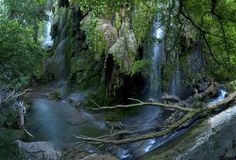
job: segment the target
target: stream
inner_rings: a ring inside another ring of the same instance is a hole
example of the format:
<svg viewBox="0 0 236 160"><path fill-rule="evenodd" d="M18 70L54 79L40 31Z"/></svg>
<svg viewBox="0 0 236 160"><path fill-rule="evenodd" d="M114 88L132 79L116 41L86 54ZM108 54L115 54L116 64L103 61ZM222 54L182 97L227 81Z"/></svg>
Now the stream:
<svg viewBox="0 0 236 160"><path fill-rule="evenodd" d="M81 135L94 137L103 135L109 133L109 127L106 125L102 115L100 114L92 114L84 110L82 106L80 109L76 108L74 104L68 102L68 98L61 100L49 100L43 96L48 95L48 91L44 89L45 90L39 91L42 93L37 92L37 95L32 94L31 98L32 104L29 115L27 118L26 128L34 135L35 139L28 139L29 142L36 141L51 141L56 146L61 149L69 144L75 144L78 140L72 134ZM137 158L141 157L147 153L160 147L170 142L186 132L189 129L186 127L170 135L165 136L160 138L147 140L141 142L137 142L132 144L123 145L108 151L120 159L127 160L137 159ZM82 92L80 93L73 93L68 97L73 98L78 102L82 102L86 93ZM216 98L211 100L210 104L218 102L225 98L226 92L223 90L221 90L220 95ZM131 121L135 119L139 116L135 116L128 119ZM190 122L189 126L190 126L195 122Z"/></svg>
<svg viewBox="0 0 236 160"><path fill-rule="evenodd" d="M33 94L30 100L32 104L30 108L30 113L27 118L26 128L33 134L35 138L34 141L51 141L58 145L62 145L68 143L76 142L76 138L72 134L78 135L97 136L106 134L109 128L105 124L105 122L100 114L92 114L85 111L81 108L76 108L74 104L69 103L69 99L73 99L77 101L77 103L82 102L86 93L83 92L79 93L73 93L69 95L69 98L61 100L50 100L44 96L49 94L45 88L36 95Z"/></svg>

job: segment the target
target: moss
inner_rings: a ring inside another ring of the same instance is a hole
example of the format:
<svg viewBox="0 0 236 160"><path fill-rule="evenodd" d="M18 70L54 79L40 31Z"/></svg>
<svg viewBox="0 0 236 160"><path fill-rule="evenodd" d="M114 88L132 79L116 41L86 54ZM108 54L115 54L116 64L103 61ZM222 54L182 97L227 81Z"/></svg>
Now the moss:
<svg viewBox="0 0 236 160"><path fill-rule="evenodd" d="M53 100L58 100L62 99L62 92L61 94L60 90L57 90L53 92L48 95L48 99Z"/></svg>
<svg viewBox="0 0 236 160"><path fill-rule="evenodd" d="M122 23L121 22L122 20L118 12L117 14L116 12L115 17L115 26L118 31L121 27Z"/></svg>
<svg viewBox="0 0 236 160"><path fill-rule="evenodd" d="M137 44L140 45L150 32L152 22L156 14L156 9L158 5L156 3L158 2L154 0L151 0L146 3L147 2L140 2L138 6L137 4L135 7L134 13L132 19L132 24L135 35L137 40Z"/></svg>
<svg viewBox="0 0 236 160"><path fill-rule="evenodd" d="M24 132L21 130L7 129L4 128L0 129L0 155L1 159L23 159L22 155L20 154L19 150L16 145L16 144L13 143L15 140L24 138Z"/></svg>
<svg viewBox="0 0 236 160"><path fill-rule="evenodd" d="M107 94L106 90L106 86L105 85L101 85L98 87L93 89L89 94L85 101L86 106L89 107L94 107L94 104L90 101L92 100L96 102L98 104L102 106L103 105L108 105L113 103L114 101L115 103L115 97L112 97Z"/></svg>
<svg viewBox="0 0 236 160"><path fill-rule="evenodd" d="M148 73L148 69L150 64L150 61L148 60L137 60L137 62L136 60L132 66L131 71L131 76L134 76L136 74L141 73L145 75L149 74Z"/></svg>
<svg viewBox="0 0 236 160"><path fill-rule="evenodd" d="M236 91L236 80L226 83L226 85L227 91L232 92Z"/></svg>
<svg viewBox="0 0 236 160"><path fill-rule="evenodd" d="M106 54L106 53L111 45L114 43L117 38L117 32L115 28L111 26L110 22L104 19L100 19L96 17L91 12L91 14L84 18L84 20L80 23L82 24L81 28L85 33L86 37L86 41L89 46L90 49L96 53L95 58L98 62L99 61L102 55Z"/></svg>
<svg viewBox="0 0 236 160"><path fill-rule="evenodd" d="M68 17L69 9L65 8L60 8L59 10L58 8L57 14L59 15L58 24L58 31L61 32L66 24L68 19Z"/></svg>
<svg viewBox="0 0 236 160"><path fill-rule="evenodd" d="M162 85L164 86L162 86L164 91L168 91L170 86L169 87L172 78L174 74L176 69L174 64L170 65L172 64L169 64L164 66L163 76L163 80Z"/></svg>
<svg viewBox="0 0 236 160"><path fill-rule="evenodd" d="M139 109L135 108L131 109L123 109L115 110L108 112L105 113L105 117L106 121L119 121L124 118L127 117L133 116L138 114L139 113L140 113L141 106Z"/></svg>
<svg viewBox="0 0 236 160"><path fill-rule="evenodd" d="M144 157L145 160L157 160L155 159L162 160L172 160L174 159L184 151L188 148L192 146L195 141L196 135L200 134L201 132L205 130L208 126L205 125L203 121L201 122L192 128L190 128L190 130L183 135L172 141L168 144L158 149L153 151ZM190 143L185 143L188 142ZM177 151L179 152L176 152Z"/></svg>
<svg viewBox="0 0 236 160"><path fill-rule="evenodd" d="M1 126L8 127L17 128L18 124L17 125L18 117L18 110L10 107L9 108L1 109L0 112L0 124Z"/></svg>

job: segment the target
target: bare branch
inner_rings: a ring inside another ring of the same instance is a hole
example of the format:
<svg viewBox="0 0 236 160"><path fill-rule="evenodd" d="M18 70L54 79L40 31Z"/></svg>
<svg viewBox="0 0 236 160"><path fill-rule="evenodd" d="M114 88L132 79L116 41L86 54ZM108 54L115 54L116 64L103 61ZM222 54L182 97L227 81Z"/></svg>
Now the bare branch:
<svg viewBox="0 0 236 160"><path fill-rule="evenodd" d="M92 108L90 109L95 111L106 110L111 110L123 108L123 109L126 108L130 108L144 106L154 106L159 107L164 109L173 110L178 110L186 112L194 111L192 110L194 109L182 107L178 105L172 104L174 105L170 104L165 104L157 102L143 102L140 100L135 99L133 98L129 98L130 100L137 101L138 103L123 105L107 106L102 106L102 107L99 105L98 104L99 108Z"/></svg>
<svg viewBox="0 0 236 160"><path fill-rule="evenodd" d="M112 134L99 137L95 137L95 138L78 135L72 135L75 137L80 140L91 143L98 144L111 144L118 145L136 142L138 141L156 138L168 135L177 131L182 128L186 127L188 124L188 122L196 118L197 117L201 118L218 110L221 109L229 104L235 100L236 96L236 92L234 92L224 99L224 100L206 107L194 109L186 114L186 115L176 122L172 124L165 129L160 131L150 133L146 133L141 135L137 135L125 138L122 137L122 139L117 139L117 136L126 135L124 134L129 134L132 132L126 131L122 131ZM143 103L145 102L140 101Z"/></svg>

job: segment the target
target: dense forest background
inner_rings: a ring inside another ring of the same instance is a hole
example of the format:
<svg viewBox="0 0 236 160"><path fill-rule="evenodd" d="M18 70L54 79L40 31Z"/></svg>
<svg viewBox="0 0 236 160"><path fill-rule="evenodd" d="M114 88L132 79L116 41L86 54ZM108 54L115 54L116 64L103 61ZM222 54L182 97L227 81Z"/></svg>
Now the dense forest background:
<svg viewBox="0 0 236 160"><path fill-rule="evenodd" d="M152 0L144 2L136 0L134 1L87 1L83 0L79 1L59 1L57 6L53 5L55 1L22 1L3 0L1 7L1 76L0 80L2 85L7 88L16 89L29 85L32 80L39 81L45 79L44 75L45 71L51 72L47 80L59 79L59 75L55 75L53 65L49 63L49 68L44 68L45 64L44 60L57 52L57 48L60 42L65 39L63 51L66 56L66 75L65 79L76 85L79 88L87 88L91 86L98 86L106 90L107 93L115 95L117 91L129 83L138 81L140 74L145 77L148 73L147 69L150 62L147 60L148 50L145 46L149 37L152 23L157 14L161 13L161 21L165 28L165 48L166 55L163 64L165 70L173 71L173 59L177 52L180 54L180 61L186 61L182 63L183 69L189 77L197 75L190 73L189 68L194 67L194 64L188 64L187 59L199 46L203 60L200 74L221 81L232 80L236 77L233 72L235 69L235 28L234 23L235 5L234 1L227 0L217 1L186 1L182 0L178 1L162 1ZM52 32L54 43L53 47L51 51L46 51L41 49L42 38L45 28L45 23L49 18L45 11L54 11L54 18ZM170 79L170 75L165 75L166 82Z"/></svg>

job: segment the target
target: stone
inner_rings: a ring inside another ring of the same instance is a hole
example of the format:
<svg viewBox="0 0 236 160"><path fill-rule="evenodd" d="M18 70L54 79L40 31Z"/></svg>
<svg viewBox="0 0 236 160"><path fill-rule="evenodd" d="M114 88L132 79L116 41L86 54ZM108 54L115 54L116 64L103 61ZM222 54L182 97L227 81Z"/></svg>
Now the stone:
<svg viewBox="0 0 236 160"><path fill-rule="evenodd" d="M90 155L89 155L85 157L82 159L80 160L117 160L119 159L109 154L101 155L95 153Z"/></svg>
<svg viewBox="0 0 236 160"><path fill-rule="evenodd" d="M81 28L86 34L86 38L89 43L88 44L91 49L96 52L97 52L95 59L99 61L101 57L102 54L106 54L106 53L111 46L117 41L118 37L117 29L116 28L112 26L111 22L105 19L101 19L97 18L96 19L92 18L91 14L89 14L82 20L81 24L82 24ZM96 21L96 25L92 24ZM93 26L92 28L87 26Z"/></svg>
<svg viewBox="0 0 236 160"><path fill-rule="evenodd" d="M186 133L179 138L171 142L163 147L156 150L141 159L150 160L174 160L172 159L179 160L220 160L232 159L232 160L236 158L236 151L235 153L236 147L235 143L236 141L236 132L235 128L236 122L236 107L235 105L222 112L201 122L194 126Z"/></svg>
<svg viewBox="0 0 236 160"><path fill-rule="evenodd" d="M167 102L165 101L169 102L176 103L181 101L179 97L174 95L171 95L164 93L161 98L161 100Z"/></svg>
<svg viewBox="0 0 236 160"><path fill-rule="evenodd" d="M28 143L18 140L14 143L16 143L19 148L19 149L25 158L25 159L34 160L56 160L60 158L61 154L61 152L56 150L54 146L51 142L44 141L38 142L30 142Z"/></svg>
<svg viewBox="0 0 236 160"><path fill-rule="evenodd" d="M114 62L118 65L120 69L119 70L120 72L128 74L130 73L130 70L135 61L135 57L137 56L137 42L134 34L132 30L129 30L125 35L125 36L119 38L112 47L108 50L107 57L108 59L108 55L112 55L113 57Z"/></svg>

